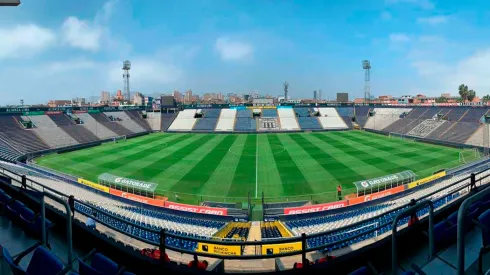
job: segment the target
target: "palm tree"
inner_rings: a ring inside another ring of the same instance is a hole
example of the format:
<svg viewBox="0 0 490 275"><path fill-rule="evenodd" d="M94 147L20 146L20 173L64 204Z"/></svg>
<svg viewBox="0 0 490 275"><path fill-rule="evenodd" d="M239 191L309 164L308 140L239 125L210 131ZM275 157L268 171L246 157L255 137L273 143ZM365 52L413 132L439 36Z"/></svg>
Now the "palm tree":
<svg viewBox="0 0 490 275"><path fill-rule="evenodd" d="M461 84L458 88L459 95L460 95L463 102L467 102L466 101L468 98L468 86L463 84Z"/></svg>
<svg viewBox="0 0 490 275"><path fill-rule="evenodd" d="M488 94L484 96L483 96L482 100L483 102L487 102L490 101L490 95Z"/></svg>
<svg viewBox="0 0 490 275"><path fill-rule="evenodd" d="M473 90L469 90L467 96L467 100L470 102L472 102L476 95L475 91Z"/></svg>

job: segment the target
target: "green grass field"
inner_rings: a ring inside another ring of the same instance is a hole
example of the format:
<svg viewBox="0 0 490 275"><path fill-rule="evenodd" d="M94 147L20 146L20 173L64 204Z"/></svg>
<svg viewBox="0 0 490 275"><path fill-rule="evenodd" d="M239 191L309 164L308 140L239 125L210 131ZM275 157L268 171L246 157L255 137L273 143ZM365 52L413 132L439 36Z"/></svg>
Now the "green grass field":
<svg viewBox="0 0 490 275"><path fill-rule="evenodd" d="M99 174L106 172L120 176L151 182L158 183L157 193L173 200L178 192L180 201L188 203L197 203L204 200L227 201L245 201L248 193L260 199L262 192L273 201L307 199L319 202L335 200L335 191L338 184L343 186L344 194L354 191L352 182L412 169L421 179L442 168L450 168L460 165L458 149L393 138L367 132L355 131L342 132L256 134L179 134L157 133L116 143L110 143L87 149L61 154L52 154L37 159L38 164L96 182ZM467 162L475 158L474 153L466 151L465 156Z"/></svg>

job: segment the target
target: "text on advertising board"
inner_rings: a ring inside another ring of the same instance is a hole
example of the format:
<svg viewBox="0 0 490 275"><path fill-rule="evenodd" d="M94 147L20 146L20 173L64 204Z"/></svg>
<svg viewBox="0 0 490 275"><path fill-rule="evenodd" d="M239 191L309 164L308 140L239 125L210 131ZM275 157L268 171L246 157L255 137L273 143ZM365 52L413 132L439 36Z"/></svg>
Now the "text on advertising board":
<svg viewBox="0 0 490 275"><path fill-rule="evenodd" d="M171 209L189 212L205 214L219 215L223 216L227 215L227 209L225 208L219 208L209 207L190 205L182 204L168 201L165 203L165 207Z"/></svg>
<svg viewBox="0 0 490 275"><path fill-rule="evenodd" d="M285 208L284 210L284 214L289 215L296 214L300 214L316 212L335 209L340 208L347 206L347 201L343 200L345 201L342 201L330 203L321 204L298 207Z"/></svg>
<svg viewBox="0 0 490 275"><path fill-rule="evenodd" d="M434 180L445 176L446 175L446 171L443 171L441 172L430 176L413 182L408 184L408 188L410 189L415 187L429 182Z"/></svg>
<svg viewBox="0 0 490 275"><path fill-rule="evenodd" d="M397 187L382 191L354 198L348 200L349 204L349 205L353 205L370 201L378 199L392 195L401 192L405 190L404 186L399 186Z"/></svg>
<svg viewBox="0 0 490 275"><path fill-rule="evenodd" d="M80 178L78 178L78 183L80 183L95 189L101 191L108 193L109 193L109 188L105 186L100 185L84 179Z"/></svg>
<svg viewBox="0 0 490 275"><path fill-rule="evenodd" d="M228 256L233 255L240 256L241 254L241 246L237 245L222 245L203 243L198 243L198 246L196 250L197 252L201 252L213 254L218 255L224 255Z"/></svg>
<svg viewBox="0 0 490 275"><path fill-rule="evenodd" d="M292 243L275 244L267 245L262 245L262 255L270 255L286 253L296 251L298 251L302 249L302 243L300 242L296 242Z"/></svg>
<svg viewBox="0 0 490 275"><path fill-rule="evenodd" d="M146 197L134 194L129 193L114 189L110 188L110 194L118 196L124 198L134 201L146 204L160 207L164 207L165 203L165 200L159 200Z"/></svg>

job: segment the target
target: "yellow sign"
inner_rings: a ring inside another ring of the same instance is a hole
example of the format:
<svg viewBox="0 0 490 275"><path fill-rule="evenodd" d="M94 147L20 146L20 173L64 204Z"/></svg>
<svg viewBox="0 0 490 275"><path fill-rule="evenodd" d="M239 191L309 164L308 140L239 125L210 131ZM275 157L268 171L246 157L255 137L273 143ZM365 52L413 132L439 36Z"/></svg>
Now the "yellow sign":
<svg viewBox="0 0 490 275"><path fill-rule="evenodd" d="M428 177L418 180L408 184L408 189L414 188L415 187L426 183L442 177L446 175L446 171L443 171Z"/></svg>
<svg viewBox="0 0 490 275"><path fill-rule="evenodd" d="M109 188L105 186L100 185L84 179L80 178L78 178L78 183L80 183L95 189L101 191L108 193L109 193Z"/></svg>
<svg viewBox="0 0 490 275"><path fill-rule="evenodd" d="M213 254L218 255L235 255L240 256L242 250L240 245L222 245L203 243L198 243L197 252L201 252Z"/></svg>
<svg viewBox="0 0 490 275"><path fill-rule="evenodd" d="M292 243L275 244L267 245L262 245L262 255L269 255L286 253L296 251L298 251L302 249L302 243L300 242L296 242Z"/></svg>

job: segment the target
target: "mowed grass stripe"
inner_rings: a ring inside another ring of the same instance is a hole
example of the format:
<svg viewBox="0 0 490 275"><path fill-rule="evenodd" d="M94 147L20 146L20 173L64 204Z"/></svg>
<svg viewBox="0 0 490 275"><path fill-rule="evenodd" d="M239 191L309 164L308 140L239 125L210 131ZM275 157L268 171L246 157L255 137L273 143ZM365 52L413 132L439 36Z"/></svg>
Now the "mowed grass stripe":
<svg viewBox="0 0 490 275"><path fill-rule="evenodd" d="M230 190L238 164L240 160L241 153L245 144L247 137L246 135L234 135L237 137L232 145L228 149L227 153L221 162L210 177L207 182L204 183L201 192L202 195L208 195L211 197L225 197ZM247 196L245 191L241 196L242 197Z"/></svg>
<svg viewBox="0 0 490 275"><path fill-rule="evenodd" d="M260 134L262 135L258 135L258 179L258 187L257 194L252 195L259 197L264 192L265 197L280 197L282 194L281 181L280 174L275 163L274 154L278 153L285 148L271 148L266 135Z"/></svg>
<svg viewBox="0 0 490 275"><path fill-rule="evenodd" d="M143 150L138 150L135 148L131 151L136 150L135 152L121 157L114 160L102 163L93 168L96 170L111 172L111 170L115 170L115 171L119 170L122 166L127 166L134 162L138 162L141 159L153 154L157 155L162 150L169 146L173 146L179 143L192 137L192 135L183 135L177 137L177 138L167 142L161 143L155 146L152 146ZM111 151L107 153L112 154Z"/></svg>
<svg viewBox="0 0 490 275"><path fill-rule="evenodd" d="M148 180L152 178L156 175L161 173L169 167L174 164L180 161L186 156L194 151L198 148L203 145L214 137L214 135L203 135L188 145L176 151L170 155L160 159L154 162L150 165L144 167L128 175L129 178L132 178L144 180Z"/></svg>
<svg viewBox="0 0 490 275"><path fill-rule="evenodd" d="M294 140L296 134L279 134L278 137L282 143L288 150L289 154L294 161L304 177L308 183L309 187L313 190L313 193L320 193L325 192L325 187L326 183L331 183L335 180L331 173L325 169L319 164L318 159L312 157L298 142ZM297 136L305 137L305 134L301 134ZM307 194L309 193L303 192L301 194Z"/></svg>
<svg viewBox="0 0 490 275"><path fill-rule="evenodd" d="M307 139L301 135L292 135L291 138L309 154L312 158L316 160L321 167L326 170L331 172L331 174L336 181L335 184L340 184L346 188L351 188L352 181L348 181L347 178L354 179L353 181L360 180L364 178L363 176L359 174L341 161L337 159L332 155L318 145L311 142Z"/></svg>
<svg viewBox="0 0 490 275"><path fill-rule="evenodd" d="M203 158L188 172L183 176L180 180L172 189L172 191L177 192L183 192L190 193L188 192L199 194L202 192L202 188L204 187L203 182L207 182L211 177L213 173L220 164L223 159L227 154L229 149L234 142L237 138L237 135L228 135Z"/></svg>
<svg viewBox="0 0 490 275"><path fill-rule="evenodd" d="M241 196L245 193L254 192L255 188L256 178L256 150L257 134L247 134L247 137L243 149L241 153L240 159L236 168L234 177L231 186L227 195L229 197L237 197Z"/></svg>
<svg viewBox="0 0 490 275"><path fill-rule="evenodd" d="M449 160L456 159L458 155L457 151L453 151L450 149L442 147L437 147L427 146L424 144L416 144L412 142L406 142L402 140L394 140L390 142L386 142L386 140L381 140L380 137L372 138L367 140L357 137L352 138L362 144L374 144L374 146L379 145L382 141L385 145L390 143L394 145L388 145L381 147L377 147L377 149L389 152L392 152L392 156L397 156L407 160L412 160L408 167L411 168L408 170L418 171L416 170L427 171L428 166L440 165L447 162ZM394 151L403 149L404 146L411 147L417 147L419 150L408 152L394 152ZM446 157L442 157L438 153L441 152L448 154ZM428 174L422 174L419 176L425 176ZM454 153L454 157L450 156Z"/></svg>
<svg viewBox="0 0 490 275"><path fill-rule="evenodd" d="M108 153L116 155L117 154L123 152L127 150L133 150L138 147L142 145L147 145L156 142L158 143L165 139L172 137L172 135L163 134L157 134L153 135L145 136L145 138L134 140L130 139L125 142L120 142L115 145L117 146L112 146L102 145L98 147L94 148L96 150L89 150L75 151L78 152L90 152L90 154L72 158L73 162L84 162L90 160L97 159L101 157L104 157L108 155ZM100 151L96 149L102 150Z"/></svg>
<svg viewBox="0 0 490 275"><path fill-rule="evenodd" d="M377 148L370 145L362 144L352 140L350 137L344 136L332 136L323 135L319 138L323 141L327 143L340 143L348 146L348 142L352 142L352 145L350 146L350 150L344 150L345 153L354 157L358 159L368 165L371 165L379 169L387 174L395 173L406 170L411 170L410 166L406 166L401 163L397 158L393 159L393 155L389 155L385 157L378 157L374 152L376 152ZM369 148L362 148L367 147Z"/></svg>
<svg viewBox="0 0 490 275"><path fill-rule="evenodd" d="M281 178L281 186L283 190L283 195L288 196L292 196L300 194L311 194L313 191L311 187L293 159L288 152L288 148L285 147L279 139L277 134L269 134L268 137L268 141L271 147L280 146L285 148L285 150L281 152L274 155L275 162Z"/></svg>

